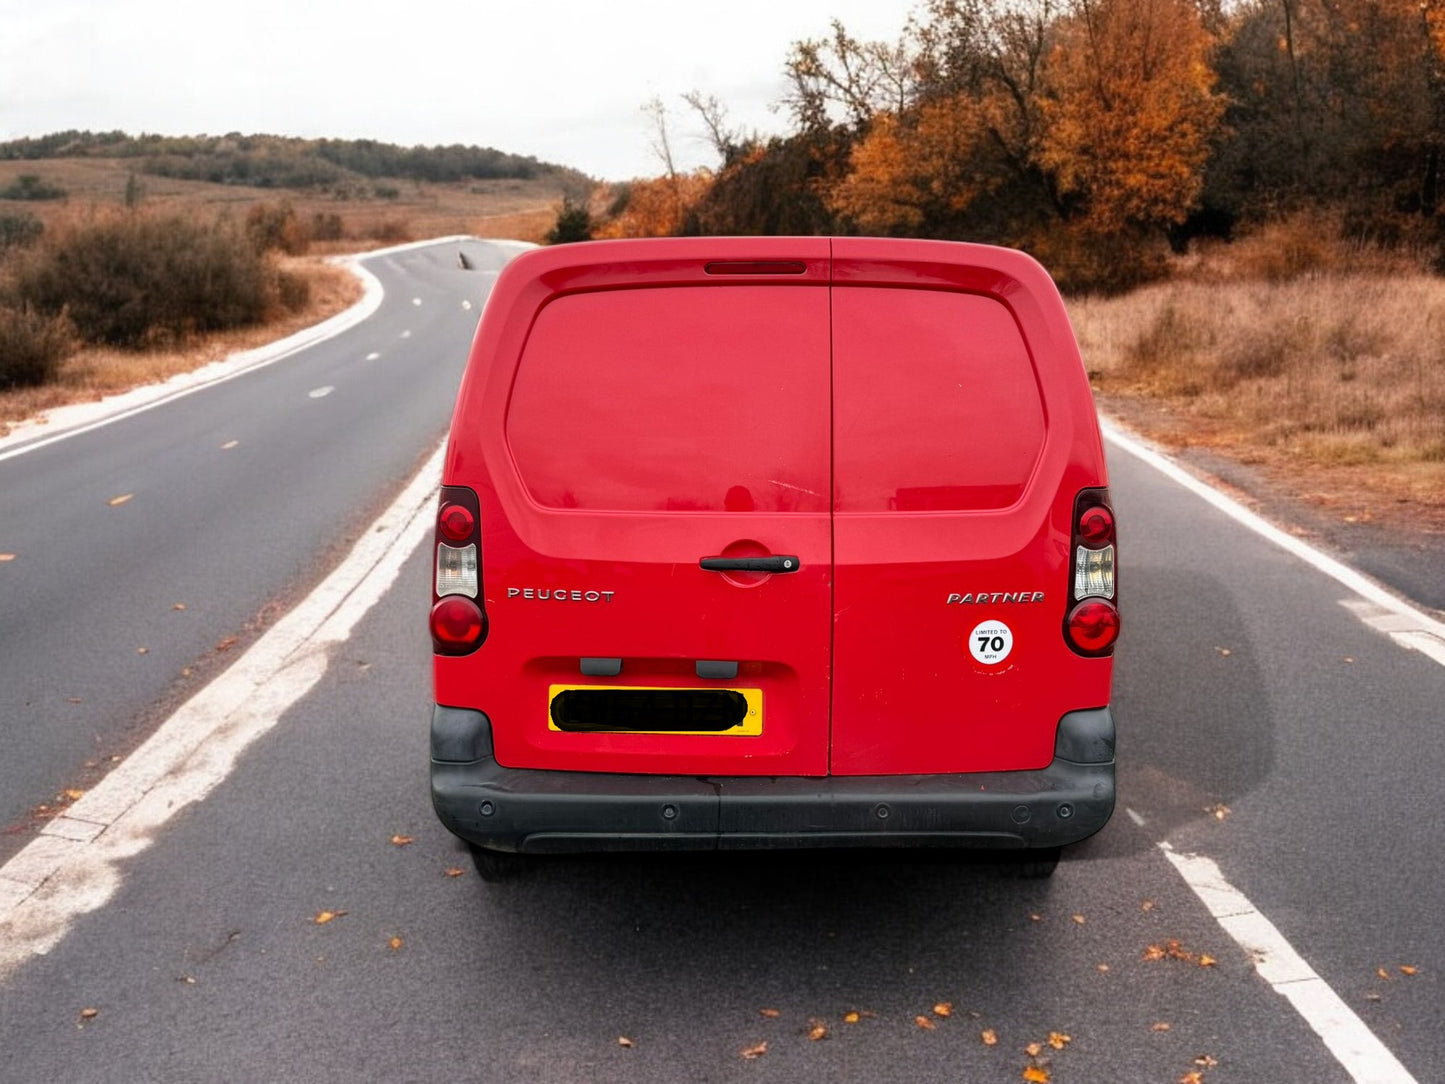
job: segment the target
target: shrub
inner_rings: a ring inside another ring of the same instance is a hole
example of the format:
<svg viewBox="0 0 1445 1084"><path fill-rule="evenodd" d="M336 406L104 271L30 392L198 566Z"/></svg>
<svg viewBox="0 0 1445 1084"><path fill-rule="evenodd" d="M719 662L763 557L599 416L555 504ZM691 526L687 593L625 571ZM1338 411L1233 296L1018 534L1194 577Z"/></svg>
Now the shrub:
<svg viewBox="0 0 1445 1084"><path fill-rule="evenodd" d="M340 214L333 212L314 212L311 226L311 236L314 241L334 241L341 240L344 236L344 225Z"/></svg>
<svg viewBox="0 0 1445 1084"><path fill-rule="evenodd" d="M558 212L555 224L544 237L547 244L554 244L585 241L592 240L594 223L586 205L573 202L570 198L564 198L562 205Z"/></svg>
<svg viewBox="0 0 1445 1084"><path fill-rule="evenodd" d="M246 234L259 252L278 250L288 255L299 255L305 252L309 246L310 236L288 200L275 203L258 203L251 207L246 216Z"/></svg>
<svg viewBox="0 0 1445 1084"><path fill-rule="evenodd" d="M155 339L238 326L261 321L276 297L276 270L233 223L206 224L180 215L138 214L133 212L97 217L50 236L15 263L13 290L21 302L52 316L67 311L79 334L88 341L135 348Z"/></svg>
<svg viewBox="0 0 1445 1084"><path fill-rule="evenodd" d="M73 329L64 314L52 315L40 313L28 306L13 308L0 306L0 389L39 385L54 380L60 362L72 351L74 344Z"/></svg>
<svg viewBox="0 0 1445 1084"><path fill-rule="evenodd" d="M0 255L4 254L8 249L25 247L37 241L44 232L44 225L40 219L29 213L0 215Z"/></svg>
<svg viewBox="0 0 1445 1084"><path fill-rule="evenodd" d="M0 198L15 200L26 200L39 201L65 199L68 193L63 187L47 183L36 174L21 174L7 187L0 191Z"/></svg>

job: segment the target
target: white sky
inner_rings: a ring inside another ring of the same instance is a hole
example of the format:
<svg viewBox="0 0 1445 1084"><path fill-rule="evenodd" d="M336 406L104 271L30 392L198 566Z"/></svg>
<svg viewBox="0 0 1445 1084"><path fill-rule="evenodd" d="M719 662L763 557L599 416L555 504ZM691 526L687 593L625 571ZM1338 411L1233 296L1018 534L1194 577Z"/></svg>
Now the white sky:
<svg viewBox="0 0 1445 1084"><path fill-rule="evenodd" d="M769 108L785 91L782 69L791 41L828 35L830 18L839 17L856 38L896 40L917 0L586 0L391 0L0 0L0 141L72 128L176 135L242 133L373 139L404 145L475 144L569 165L606 180L660 173L641 105L656 94L669 106L674 154L680 166L714 164L699 123L678 96L694 88L724 101L733 125L771 135L786 130L788 117Z"/></svg>

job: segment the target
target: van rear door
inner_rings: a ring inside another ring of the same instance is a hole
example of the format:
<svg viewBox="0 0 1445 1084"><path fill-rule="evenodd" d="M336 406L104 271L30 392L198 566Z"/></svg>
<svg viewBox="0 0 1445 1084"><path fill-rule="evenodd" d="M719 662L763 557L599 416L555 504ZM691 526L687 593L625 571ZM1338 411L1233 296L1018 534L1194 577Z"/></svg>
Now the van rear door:
<svg viewBox="0 0 1445 1084"><path fill-rule="evenodd" d="M1077 489L1103 483L1102 453L1086 378L1056 290L1041 267L1021 254L985 247L840 238L834 240L833 343L835 620L831 771L842 776L1040 769L1051 761L1057 720L1069 710L1106 704L1108 667L1075 655L1064 642L1070 523Z"/></svg>
<svg viewBox="0 0 1445 1084"><path fill-rule="evenodd" d="M487 356L460 392L447 475L486 478L479 490L483 592L491 631L483 648L465 659L438 660L438 697L452 687L483 703L493 723L496 760L507 767L697 775L825 775L828 769L831 522L829 380L829 242L825 239L720 239L704 245L612 242L539 251L518 259L532 270L501 283L484 317L476 349ZM686 697L695 691L740 693L747 713L742 725L721 728ZM725 566L768 557L785 559L773 572ZM708 557L726 562L720 571L703 568Z"/></svg>

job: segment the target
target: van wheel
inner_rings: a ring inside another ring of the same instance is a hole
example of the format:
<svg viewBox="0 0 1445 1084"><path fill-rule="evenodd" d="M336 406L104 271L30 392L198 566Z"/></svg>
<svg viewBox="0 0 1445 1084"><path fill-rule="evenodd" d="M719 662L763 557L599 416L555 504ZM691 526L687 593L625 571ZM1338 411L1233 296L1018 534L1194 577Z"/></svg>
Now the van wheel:
<svg viewBox="0 0 1445 1084"><path fill-rule="evenodd" d="M1052 876L1059 863L1062 851L1061 847L1030 849L1011 854L1005 868L1009 876L1021 879L1046 879Z"/></svg>
<svg viewBox="0 0 1445 1084"><path fill-rule="evenodd" d="M496 851L469 844L469 849L477 872L482 882L493 883L515 880L531 867L531 863L526 856L518 853Z"/></svg>

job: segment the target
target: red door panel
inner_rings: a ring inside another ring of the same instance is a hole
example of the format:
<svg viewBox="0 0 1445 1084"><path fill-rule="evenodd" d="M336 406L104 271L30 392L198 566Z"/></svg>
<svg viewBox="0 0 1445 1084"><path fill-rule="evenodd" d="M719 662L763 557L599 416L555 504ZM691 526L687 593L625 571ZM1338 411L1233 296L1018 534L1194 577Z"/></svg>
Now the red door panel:
<svg viewBox="0 0 1445 1084"><path fill-rule="evenodd" d="M465 694L492 719L497 760L507 766L610 772L821 775L827 772L831 561L827 241L713 241L662 245L602 244L535 254L560 265L540 290L492 299L491 305L527 305L534 313L524 342L506 342L483 321L476 349L492 352L485 383L462 389L447 475L481 475L483 595L491 632L474 656L437 662L438 699ZM559 685L761 690L760 734L574 733L549 726L549 691ZM768 555L796 556L800 568L785 574L704 571L702 557ZM782 259L792 260L786 275L705 270L720 260ZM588 678L579 670L582 658L620 659L620 675ZM698 678L698 661L737 662L737 678ZM480 419L470 431L460 419Z"/></svg>
<svg viewBox="0 0 1445 1084"><path fill-rule="evenodd" d="M841 240L835 242L833 308L835 512L834 667L831 772L846 775L1038 769L1051 761L1057 720L1068 711L1107 703L1108 666L1073 654L1062 639L1072 493L1103 473L1088 391L1066 320L1036 299L1057 296L1041 270L1025 257L988 248Z"/></svg>

